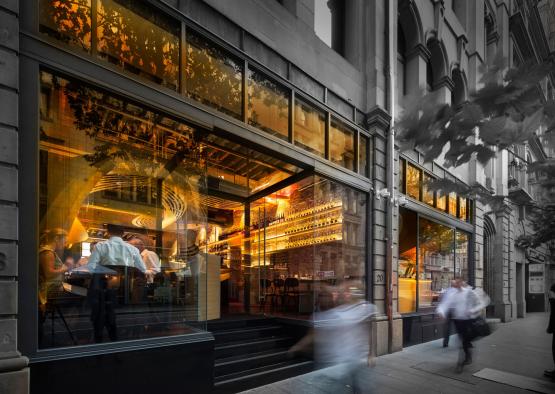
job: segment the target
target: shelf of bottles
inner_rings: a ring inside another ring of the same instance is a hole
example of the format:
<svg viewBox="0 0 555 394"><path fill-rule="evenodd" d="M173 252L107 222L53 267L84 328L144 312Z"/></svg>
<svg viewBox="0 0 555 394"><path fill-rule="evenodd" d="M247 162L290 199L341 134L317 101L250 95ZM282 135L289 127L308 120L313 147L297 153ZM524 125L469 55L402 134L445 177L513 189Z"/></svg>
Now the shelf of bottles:
<svg viewBox="0 0 555 394"><path fill-rule="evenodd" d="M269 254L283 250L310 246L330 242L342 240L342 200L337 200L308 209L298 210L291 210L252 224L250 229L251 255L255 256L259 254ZM225 260L229 258L230 250L235 245L240 245L244 237L244 228L234 227L221 232L217 241L208 243L208 252L222 256Z"/></svg>

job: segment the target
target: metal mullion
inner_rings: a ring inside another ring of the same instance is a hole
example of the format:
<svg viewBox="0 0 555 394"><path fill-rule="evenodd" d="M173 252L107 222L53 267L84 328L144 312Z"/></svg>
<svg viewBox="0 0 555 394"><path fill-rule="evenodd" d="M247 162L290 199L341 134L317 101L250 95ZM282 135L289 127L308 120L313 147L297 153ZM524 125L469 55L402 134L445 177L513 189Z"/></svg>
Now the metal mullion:
<svg viewBox="0 0 555 394"><path fill-rule="evenodd" d="M330 160L330 145L329 141L331 126L331 115L329 111L327 111L326 114L325 136L325 158L326 160Z"/></svg>
<svg viewBox="0 0 555 394"><path fill-rule="evenodd" d="M295 107L296 93L294 89L291 89L290 93L289 104L289 121L288 125L289 129L288 138L290 143L294 145L294 135L295 129L294 131L295 117Z"/></svg>
<svg viewBox="0 0 555 394"><path fill-rule="evenodd" d="M416 287L415 298L416 296L415 305L415 312L418 312L420 304L419 299L419 287L420 277L419 279L420 273L420 260L419 256L420 252L420 213L416 212Z"/></svg>
<svg viewBox="0 0 555 394"><path fill-rule="evenodd" d="M242 109L242 118L243 122L248 124L248 76L249 64L248 60L244 59L243 63L242 84L242 98L243 102Z"/></svg>
<svg viewBox="0 0 555 394"><path fill-rule="evenodd" d="M186 76L187 58L187 30L185 22L181 21L180 49L180 65L179 69L180 73L179 75L180 81L179 91L184 97L187 93L186 88L186 82L187 74Z"/></svg>
<svg viewBox="0 0 555 394"><path fill-rule="evenodd" d="M354 156L355 154L354 161L354 167L353 171L360 174L359 171L360 165L359 161L360 157L359 153L360 145L360 133L358 129L355 129L355 137Z"/></svg>

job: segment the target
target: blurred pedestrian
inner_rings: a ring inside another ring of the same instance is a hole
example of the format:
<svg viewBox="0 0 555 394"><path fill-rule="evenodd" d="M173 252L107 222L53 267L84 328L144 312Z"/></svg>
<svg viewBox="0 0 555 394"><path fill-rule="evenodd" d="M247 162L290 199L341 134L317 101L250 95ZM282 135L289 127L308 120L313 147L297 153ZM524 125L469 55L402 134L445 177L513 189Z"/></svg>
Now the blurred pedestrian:
<svg viewBox="0 0 555 394"><path fill-rule="evenodd" d="M552 284L549 293L548 298L549 296L550 314L549 323L546 331L548 334L552 334L552 356L555 365L555 284ZM555 369L551 369L553 370L548 370L544 371L544 375L548 377L555 378Z"/></svg>
<svg viewBox="0 0 555 394"><path fill-rule="evenodd" d="M440 306L441 310L444 310L444 320L443 335L444 333L443 342L443 347L448 347L450 336L450 330L452 323L452 308L448 306L450 302L450 297L456 292L456 288L454 286L455 281L452 280L449 288L444 291L441 296L440 302Z"/></svg>
<svg viewBox="0 0 555 394"><path fill-rule="evenodd" d="M473 330L473 324L475 320L484 306L482 301L474 291L468 286L464 282L461 278L456 278L453 283L454 290L447 301L439 306L437 311L444 319L449 310L451 310L453 321L462 344L462 348L457 365L457 371L461 372L464 365L472 364L472 340L475 336Z"/></svg>

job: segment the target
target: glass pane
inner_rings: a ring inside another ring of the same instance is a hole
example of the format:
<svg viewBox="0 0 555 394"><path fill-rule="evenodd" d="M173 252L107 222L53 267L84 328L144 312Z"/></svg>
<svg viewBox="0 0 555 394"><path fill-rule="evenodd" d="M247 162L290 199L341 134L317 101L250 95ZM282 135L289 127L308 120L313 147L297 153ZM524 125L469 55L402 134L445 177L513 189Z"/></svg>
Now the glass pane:
<svg viewBox="0 0 555 394"><path fill-rule="evenodd" d="M255 70L249 69L248 78L248 123L282 139L288 140L289 120L289 91L266 77L265 75Z"/></svg>
<svg viewBox="0 0 555 394"><path fill-rule="evenodd" d="M463 197L459 197L459 213L458 217L463 220L467 220L467 199Z"/></svg>
<svg viewBox="0 0 555 394"><path fill-rule="evenodd" d="M399 227L399 255L398 266L399 288L399 312L403 313L416 312L416 289L417 267L417 217L416 213L400 207L399 212L400 216Z"/></svg>
<svg viewBox="0 0 555 394"><path fill-rule="evenodd" d="M359 174L368 177L369 175L369 161L368 157L369 151L369 139L361 134L359 142Z"/></svg>
<svg viewBox="0 0 555 394"><path fill-rule="evenodd" d="M39 300L39 347L44 348L192 333L205 328L205 320L219 317L219 309L208 303L215 291L219 292L219 260L198 247L204 236L207 213L201 202L201 191L206 189L204 162L196 130L160 113L79 82L41 71L41 114L40 129L40 239L38 292Z"/></svg>
<svg viewBox="0 0 555 394"><path fill-rule="evenodd" d="M457 230L456 235L456 249L455 272L455 276L461 277L464 281L469 282L469 258L470 234Z"/></svg>
<svg viewBox="0 0 555 394"><path fill-rule="evenodd" d="M315 177L314 196L315 200L314 231L315 242L314 251L314 293L316 310L321 311L338 306L358 298L365 299L366 257L366 213L367 199L365 194L343 185L320 177ZM314 319L319 320L318 314Z"/></svg>
<svg viewBox="0 0 555 394"><path fill-rule="evenodd" d="M448 196L448 209L449 209L448 213L454 216L457 216L457 196L455 192L450 192Z"/></svg>
<svg viewBox="0 0 555 394"><path fill-rule="evenodd" d="M350 170L354 170L354 159L355 155L354 148L354 144L355 132L346 126L338 122L332 121L331 123L329 139L330 149L330 160L334 163L338 164Z"/></svg>
<svg viewBox="0 0 555 394"><path fill-rule="evenodd" d="M439 190L437 191L436 192L436 208L442 211L446 211L447 207L447 198L444 191Z"/></svg>
<svg viewBox="0 0 555 394"><path fill-rule="evenodd" d="M326 115L322 112L301 100L295 99L295 110L294 141L295 145L299 146L322 157L325 157L325 133Z"/></svg>
<svg viewBox="0 0 555 394"><path fill-rule="evenodd" d="M48 35L56 39L71 45L79 47L88 52L91 47L91 0L58 1L46 0L40 0L39 13L40 32Z"/></svg>
<svg viewBox="0 0 555 394"><path fill-rule="evenodd" d="M410 164L407 164L406 169L406 194L411 197L415 199L420 200L420 188L422 172L417 168Z"/></svg>
<svg viewBox="0 0 555 394"><path fill-rule="evenodd" d="M434 206L434 192L427 187L429 186L427 186L433 179L432 177L424 173L423 192L423 202L431 206Z"/></svg>
<svg viewBox="0 0 555 394"><path fill-rule="evenodd" d="M180 32L179 23L167 17L160 11L147 7L144 3L127 0L97 0L97 49L100 56L128 71L175 90L179 88L179 64Z"/></svg>
<svg viewBox="0 0 555 394"><path fill-rule="evenodd" d="M450 286L450 282L454 277L454 229L448 227L420 217L419 222L419 266L418 270L419 302L419 308L431 306L439 301L439 296L442 290L446 289Z"/></svg>
<svg viewBox="0 0 555 394"><path fill-rule="evenodd" d="M399 192L405 194L405 184L406 186L405 179L405 167L406 161L403 159L399 159L399 180L398 178L399 185L398 183Z"/></svg>
<svg viewBox="0 0 555 394"><path fill-rule="evenodd" d="M186 92L192 98L238 119L242 119L242 77L243 69L242 62L232 57L226 52L199 35L188 29L187 34L186 77Z"/></svg>

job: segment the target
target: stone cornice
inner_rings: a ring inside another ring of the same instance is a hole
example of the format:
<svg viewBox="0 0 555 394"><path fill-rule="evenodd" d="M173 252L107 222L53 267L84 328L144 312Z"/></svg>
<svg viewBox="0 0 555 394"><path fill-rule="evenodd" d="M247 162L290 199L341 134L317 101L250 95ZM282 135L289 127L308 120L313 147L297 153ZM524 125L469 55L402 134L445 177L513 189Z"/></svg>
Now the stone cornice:
<svg viewBox="0 0 555 394"><path fill-rule="evenodd" d="M386 110L379 106L376 106L370 110L366 115L366 123L369 128L376 127L384 132L390 126L391 120L391 116Z"/></svg>

